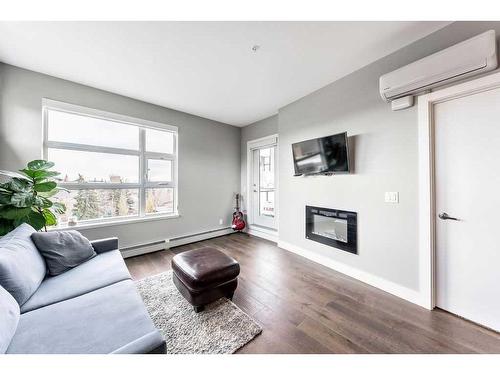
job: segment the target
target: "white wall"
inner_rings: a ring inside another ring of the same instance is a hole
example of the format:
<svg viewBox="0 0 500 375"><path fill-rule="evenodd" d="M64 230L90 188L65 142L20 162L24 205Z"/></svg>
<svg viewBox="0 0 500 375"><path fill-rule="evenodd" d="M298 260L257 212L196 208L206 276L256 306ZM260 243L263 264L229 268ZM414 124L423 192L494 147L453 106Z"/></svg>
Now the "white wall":
<svg viewBox="0 0 500 375"><path fill-rule="evenodd" d="M81 231L91 239L118 236L122 246L128 246L225 227L229 225L232 211L232 194L240 188L240 129L235 127L173 110L157 106L75 83L0 63L0 169L15 170L22 168L27 161L41 157L42 141L41 103L43 97L172 125L179 127L179 204L180 218L106 227ZM219 218L224 218L224 224L219 226Z"/></svg>

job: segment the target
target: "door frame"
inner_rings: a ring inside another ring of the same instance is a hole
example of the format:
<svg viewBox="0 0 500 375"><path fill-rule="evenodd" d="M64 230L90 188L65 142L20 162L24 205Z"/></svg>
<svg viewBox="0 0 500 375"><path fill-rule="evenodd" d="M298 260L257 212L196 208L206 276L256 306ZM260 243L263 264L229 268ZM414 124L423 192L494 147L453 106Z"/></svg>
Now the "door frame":
<svg viewBox="0 0 500 375"><path fill-rule="evenodd" d="M276 146L275 165L275 177L276 175L275 184L275 219L276 233L272 233L272 230L259 229L263 237L273 240L277 240L277 236L279 228L279 178L278 180L279 172L279 147L278 134L274 134L249 141L247 143L247 169L246 204L248 227L250 231L255 230L255 225L252 229L253 215L253 211L251 194L253 190L251 186L252 182L253 161L252 154L253 150L270 146Z"/></svg>
<svg viewBox="0 0 500 375"><path fill-rule="evenodd" d="M494 73L460 84L429 93L418 98L418 199L418 238L419 260L419 289L421 297L420 305L430 310L436 307L436 234L435 185L435 138L434 105L478 93L500 88L500 71L495 71Z"/></svg>

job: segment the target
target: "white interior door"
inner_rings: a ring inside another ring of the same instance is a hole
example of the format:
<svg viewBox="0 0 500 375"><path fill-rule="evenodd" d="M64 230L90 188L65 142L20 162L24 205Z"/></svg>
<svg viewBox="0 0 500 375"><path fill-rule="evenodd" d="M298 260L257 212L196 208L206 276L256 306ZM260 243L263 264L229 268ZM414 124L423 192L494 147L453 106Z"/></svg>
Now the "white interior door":
<svg viewBox="0 0 500 375"><path fill-rule="evenodd" d="M276 229L276 152L277 148L275 144L253 149L251 150L252 156L251 200L252 220L252 224L272 229Z"/></svg>
<svg viewBox="0 0 500 375"><path fill-rule="evenodd" d="M436 215L440 215L436 220L436 302L438 307L500 332L500 241L498 237L500 230L500 89L495 89L436 104L434 109L435 139Z"/></svg>

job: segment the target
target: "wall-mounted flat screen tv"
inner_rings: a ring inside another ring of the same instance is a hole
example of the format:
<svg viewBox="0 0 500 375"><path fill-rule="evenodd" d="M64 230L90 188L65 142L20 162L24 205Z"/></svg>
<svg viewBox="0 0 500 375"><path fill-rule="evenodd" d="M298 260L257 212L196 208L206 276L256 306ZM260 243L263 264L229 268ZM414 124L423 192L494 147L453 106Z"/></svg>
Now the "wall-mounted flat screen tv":
<svg viewBox="0 0 500 375"><path fill-rule="evenodd" d="M292 144L292 148L295 171L295 175L322 174L332 174L349 173L349 165L347 133L342 133L320 138L308 140Z"/></svg>

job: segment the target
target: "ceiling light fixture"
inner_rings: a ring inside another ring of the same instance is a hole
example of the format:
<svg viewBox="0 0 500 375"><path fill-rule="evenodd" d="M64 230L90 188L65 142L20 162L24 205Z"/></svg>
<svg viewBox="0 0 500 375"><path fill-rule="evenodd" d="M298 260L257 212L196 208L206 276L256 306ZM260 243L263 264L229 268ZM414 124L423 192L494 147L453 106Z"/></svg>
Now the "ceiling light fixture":
<svg viewBox="0 0 500 375"><path fill-rule="evenodd" d="M255 52L257 52L260 48L260 46L259 45L255 45L252 47L252 51Z"/></svg>

